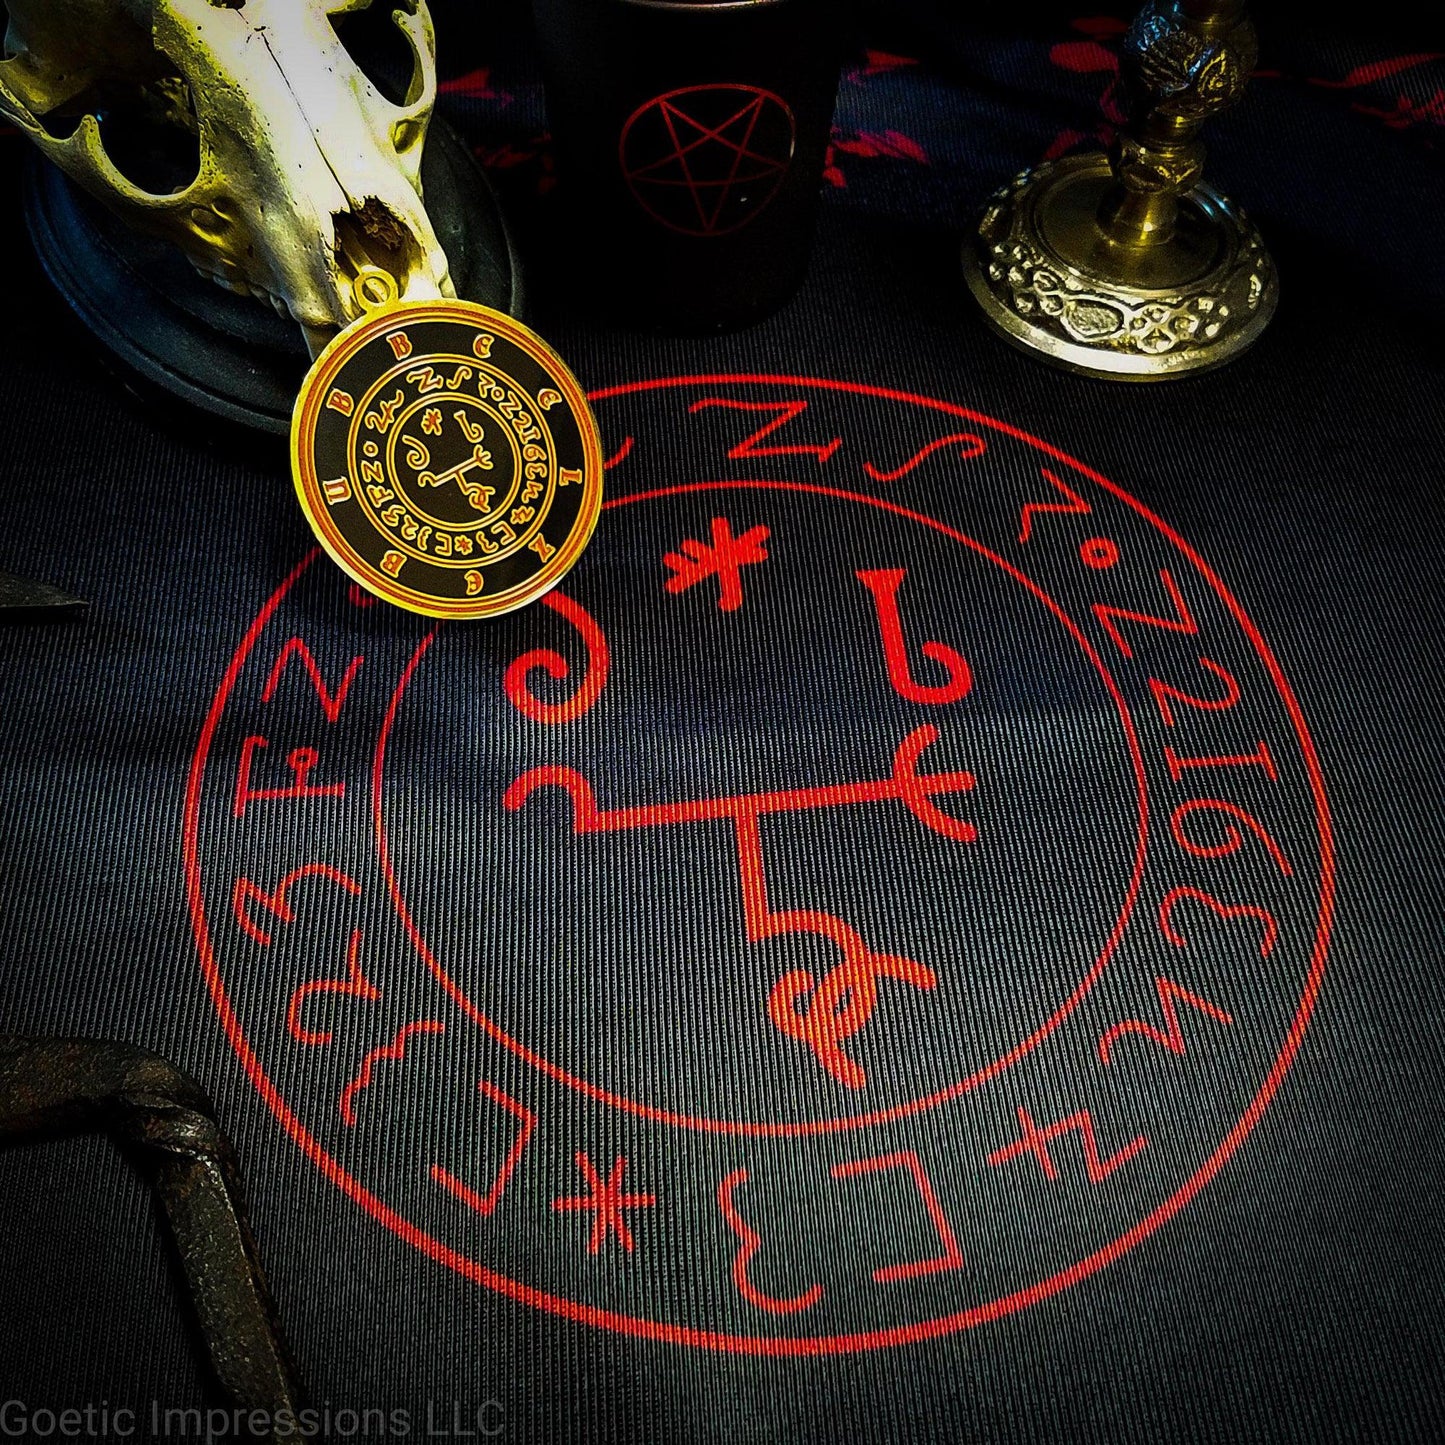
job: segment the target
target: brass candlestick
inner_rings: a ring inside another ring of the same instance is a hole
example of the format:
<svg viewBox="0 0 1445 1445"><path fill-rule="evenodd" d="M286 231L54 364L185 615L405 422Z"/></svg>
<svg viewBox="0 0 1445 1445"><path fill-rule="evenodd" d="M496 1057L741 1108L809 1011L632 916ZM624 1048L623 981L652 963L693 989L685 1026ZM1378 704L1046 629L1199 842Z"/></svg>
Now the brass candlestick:
<svg viewBox="0 0 1445 1445"><path fill-rule="evenodd" d="M1274 268L1257 231L1238 207L1200 180L1205 149L1197 137L1205 121L1240 99L1257 58L1257 41L1242 0L1147 0L1124 42L1124 73L1131 98L1131 119L1109 154L1074 156L1021 174L991 198L976 235L964 247L964 273L990 324L1006 339L1072 370L1122 379L1156 380L1216 366L1248 348L1267 324L1278 298Z"/></svg>

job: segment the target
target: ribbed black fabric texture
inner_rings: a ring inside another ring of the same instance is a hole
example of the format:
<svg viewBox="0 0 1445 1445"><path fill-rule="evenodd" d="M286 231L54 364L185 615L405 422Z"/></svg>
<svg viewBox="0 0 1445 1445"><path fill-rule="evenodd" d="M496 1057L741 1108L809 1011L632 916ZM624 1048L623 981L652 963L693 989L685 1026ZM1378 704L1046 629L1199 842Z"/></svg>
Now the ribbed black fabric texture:
<svg viewBox="0 0 1445 1445"><path fill-rule="evenodd" d="M1219 373L1155 388L1114 386L1057 372L993 339L965 296L956 251L987 193L1022 167L1100 143L1125 16L986 17L922 2L869 14L842 81L813 263L799 296L759 327L712 339L648 337L588 319L559 271L542 91L521 17L439 5L444 111L488 166L530 263L531 318L598 398L614 504L564 593L602 633L611 667L600 701L571 721L537 721L516 699L564 704L598 650L576 617L542 606L497 623L443 629L357 602L323 557L278 592L312 550L282 453L134 401L75 331L20 233L21 139L0 136L7 290L0 350L0 567L88 598L83 622L0 626L0 1031L117 1037L161 1050L210 1089L246 1168L254 1226L310 1403L332 1413L331 1438L367 1438L341 1410L511 1441L1415 1441L1439 1437L1445 1318L1440 613L1445 66L1401 30L1336 36L1261 13L1261 68L1244 103L1209 131L1209 177L1257 219L1281 273L1280 311L1255 350ZM18 1413L73 1407L196 1408L209 1401L152 1209L128 1167L100 1144L69 1141L0 1152L0 1394ZM875 1009L833 1056L779 1025L768 999L790 969L818 984L848 948L841 924L880 954L928 965L935 985L882 975ZM1058 1007L1103 950L1133 868L1139 810L1131 750L1107 681L1060 614L1070 617L1125 695L1149 773L1149 856L1126 937L1087 999L1021 1061L936 1108L907 1110L999 1057ZM574 769L604 812L712 800L711 820L576 828L575 804L549 784L504 804L510 784L534 768ZM917 774L973 773L924 800L979 832L966 844L887 793L902 740L932 726ZM336 807L238 799L237 766L255 735L253 787L288 785L287 751L317 745L316 786L347 780ZM919 700L902 693L881 649L889 570L914 683L944 692L960 677L923 640L968 659L973 690ZM1316 999L1309 972L1324 876L1305 728L1333 822L1336 910ZM1163 756L1247 753L1264 740L1276 778L1245 762L1175 794ZM1243 713L1161 712L1150 675L1205 699L1228 691L1203 655L1242 685ZM314 874L294 886L295 924L235 888L321 861L357 885ZM870 1133L707 1131L697 1120L792 1125L898 1108ZM689 574L682 543L726 549L757 527L729 608L726 566ZM295 654L262 699L289 637L304 639L330 701L362 656L333 724ZM1041 1289L1167 1205L1173 1216L1072 1283ZM750 855L740 800L787 792ZM1173 886L1266 911L1225 920L1193 895L1159 921ZM1094 606L1178 620L1164 570L1199 630L1171 632ZM802 805L805 790L868 784L876 801ZM1204 560L1278 662L1273 673L1247 627L1173 536ZM567 678L511 666L536 647L564 656ZM1205 1180L1205 1162L1243 1116L1254 1128ZM295 1116L290 1133L256 1084L264 1071ZM1248 1113L1283 1049L1293 1060L1256 1116ZM1232 804L1241 813L1172 814L1191 795ZM834 925L768 925L787 909L828 915ZM749 924L744 892L761 877L768 902Z"/></svg>

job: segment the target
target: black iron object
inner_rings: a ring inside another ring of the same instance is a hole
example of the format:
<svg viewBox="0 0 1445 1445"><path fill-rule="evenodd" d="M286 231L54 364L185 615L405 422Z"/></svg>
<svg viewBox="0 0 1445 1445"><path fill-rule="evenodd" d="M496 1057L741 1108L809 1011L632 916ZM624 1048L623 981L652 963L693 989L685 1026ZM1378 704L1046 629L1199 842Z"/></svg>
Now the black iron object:
<svg viewBox="0 0 1445 1445"><path fill-rule="evenodd" d="M84 600L69 595L47 584L20 579L0 572L0 621L29 621L52 617L73 617L83 613L88 605Z"/></svg>
<svg viewBox="0 0 1445 1445"><path fill-rule="evenodd" d="M232 1146L216 1121L210 1100L193 1080L152 1052L116 1042L0 1037L0 1143L78 1132L105 1131L131 1152L149 1175L168 1221L214 1373L236 1411L262 1416L273 1424L297 1418L297 1389L244 1209L240 1177Z"/></svg>

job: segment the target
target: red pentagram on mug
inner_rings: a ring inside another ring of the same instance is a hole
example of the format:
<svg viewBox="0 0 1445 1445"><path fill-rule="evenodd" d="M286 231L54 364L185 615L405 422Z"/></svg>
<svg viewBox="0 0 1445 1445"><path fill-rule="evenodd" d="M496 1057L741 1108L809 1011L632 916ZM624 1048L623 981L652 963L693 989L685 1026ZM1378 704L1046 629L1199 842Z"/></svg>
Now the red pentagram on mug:
<svg viewBox="0 0 1445 1445"><path fill-rule="evenodd" d="M624 124L619 143L619 164L634 198L652 218L670 230L693 236L717 236L736 231L751 222L774 198L786 177L797 139L793 113L781 96L739 83L686 87L658 96L639 107Z"/></svg>
<svg viewBox="0 0 1445 1445"><path fill-rule="evenodd" d="M609 500L588 553L541 606L479 627L427 622L378 607L326 565L303 560L262 608L223 673L194 759L184 833L193 927L217 1014L264 1101L314 1164L369 1216L436 1261L521 1303L614 1331L710 1349L798 1355L887 1347L981 1325L1079 1284L1161 1228L1234 1156L1277 1093L1303 1038L1323 975L1334 875L1325 785L1300 706L1258 627L1203 557L1117 485L1044 441L950 401L818 378L695 375L594 393L609 462ZM1146 1267L1188 1275L1199 1241L1153 1252Z"/></svg>

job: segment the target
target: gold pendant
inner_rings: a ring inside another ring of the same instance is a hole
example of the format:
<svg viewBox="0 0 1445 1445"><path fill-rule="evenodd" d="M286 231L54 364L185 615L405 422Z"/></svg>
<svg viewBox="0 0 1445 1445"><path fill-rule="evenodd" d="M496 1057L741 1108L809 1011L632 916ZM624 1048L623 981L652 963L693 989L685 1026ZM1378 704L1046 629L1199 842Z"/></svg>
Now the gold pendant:
<svg viewBox="0 0 1445 1445"><path fill-rule="evenodd" d="M519 321L490 308L464 301L397 302L395 283L387 274L368 267L355 286L369 313L337 336L318 357L304 381L292 419L292 475L305 514L326 552L360 585L384 600L426 616L466 619L501 614L531 603L555 585L579 558L595 527L601 506L602 450L597 426L578 382L553 350Z"/></svg>

